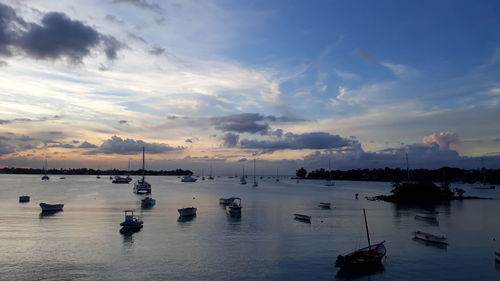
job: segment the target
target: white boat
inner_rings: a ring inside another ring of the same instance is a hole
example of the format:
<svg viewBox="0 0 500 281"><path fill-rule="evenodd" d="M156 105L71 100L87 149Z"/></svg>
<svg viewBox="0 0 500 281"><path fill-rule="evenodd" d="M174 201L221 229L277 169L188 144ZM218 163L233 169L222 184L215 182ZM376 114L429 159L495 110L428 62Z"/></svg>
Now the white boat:
<svg viewBox="0 0 500 281"><path fill-rule="evenodd" d="M190 175L185 175L187 176L184 176L181 178L181 182L195 182L198 180Z"/></svg>
<svg viewBox="0 0 500 281"><path fill-rule="evenodd" d="M144 207L151 207L155 205L156 201L155 199L154 199L150 196L146 196L142 199L141 200L141 206Z"/></svg>
<svg viewBox="0 0 500 281"><path fill-rule="evenodd" d="M254 187L258 187L258 184L256 180L256 159L254 159L254 169L253 182L252 186Z"/></svg>
<svg viewBox="0 0 500 281"><path fill-rule="evenodd" d="M117 184L127 184L131 182L132 180L133 179L129 176L125 177L117 176L115 176L115 177L112 182L112 183Z"/></svg>
<svg viewBox="0 0 500 281"><path fill-rule="evenodd" d="M30 201L30 196L26 195L23 195L19 197L19 202L21 203L25 203Z"/></svg>
<svg viewBox="0 0 500 281"><path fill-rule="evenodd" d="M294 215L294 219L297 220L305 222L311 222L311 216L295 213Z"/></svg>
<svg viewBox="0 0 500 281"><path fill-rule="evenodd" d="M198 208L192 207L186 207L188 208L184 208L178 209L179 214L181 217L194 216L196 215L197 209Z"/></svg>
<svg viewBox="0 0 500 281"><path fill-rule="evenodd" d="M138 194L147 193L151 193L151 184L145 181L145 155L144 146L143 148L142 167L142 179L137 180L137 181L134 185L134 193Z"/></svg>
<svg viewBox="0 0 500 281"><path fill-rule="evenodd" d="M64 204L54 204L40 203L40 206L42 210L42 212L51 212L62 211L64 206Z"/></svg>
<svg viewBox="0 0 500 281"><path fill-rule="evenodd" d="M240 213L242 208L241 203L241 198L234 197L231 203L226 206L226 210L230 213Z"/></svg>
<svg viewBox="0 0 500 281"><path fill-rule="evenodd" d="M416 212L416 217L427 219L433 220L437 220L438 214L438 212L432 211L423 210L421 211Z"/></svg>
<svg viewBox="0 0 500 281"><path fill-rule="evenodd" d="M330 209L331 207L331 203L327 202L320 202L318 206L325 209Z"/></svg>
<svg viewBox="0 0 500 281"><path fill-rule="evenodd" d="M418 231L417 231L412 234L414 234L414 238L417 239L423 240L429 242L443 244L448 245L447 238L444 236L437 236L429 233Z"/></svg>
<svg viewBox="0 0 500 281"><path fill-rule="evenodd" d="M134 210L126 210L124 211L125 215L125 221L119 224L121 225L123 230L135 230L139 229L143 227L143 221L139 219L139 217L134 215Z"/></svg>

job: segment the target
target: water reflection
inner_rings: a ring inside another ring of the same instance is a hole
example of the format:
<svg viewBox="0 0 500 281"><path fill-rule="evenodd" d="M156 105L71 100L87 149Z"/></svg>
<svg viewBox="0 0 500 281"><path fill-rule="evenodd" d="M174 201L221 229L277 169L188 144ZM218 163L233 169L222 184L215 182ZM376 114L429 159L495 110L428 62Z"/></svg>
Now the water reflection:
<svg viewBox="0 0 500 281"><path fill-rule="evenodd" d="M354 280L359 279L364 277L368 278L363 280L371 280L372 275L382 275L385 269L383 264L382 266L382 264L378 266L377 267L365 270L359 271L349 271L339 270L336 275L336 279L341 280Z"/></svg>
<svg viewBox="0 0 500 281"><path fill-rule="evenodd" d="M125 245L129 245L133 244L134 240L133 238L133 234L141 231L141 229L131 229L121 228L119 232L122 234L123 238L123 244Z"/></svg>
<svg viewBox="0 0 500 281"><path fill-rule="evenodd" d="M416 216L415 215L414 219L425 223L426 224L435 226L439 226L439 221L437 219L433 218L427 218Z"/></svg>
<svg viewBox="0 0 500 281"><path fill-rule="evenodd" d="M178 217L177 222L181 223L193 221L195 220L197 216L195 215L191 216L180 216Z"/></svg>
<svg viewBox="0 0 500 281"><path fill-rule="evenodd" d="M430 242L415 238L412 238L412 240L416 242L425 246L427 246L438 249L445 251L447 251L447 245L443 244Z"/></svg>
<svg viewBox="0 0 500 281"><path fill-rule="evenodd" d="M53 216L58 213L63 211L61 210L57 211L44 211L40 212L39 217L40 219Z"/></svg>

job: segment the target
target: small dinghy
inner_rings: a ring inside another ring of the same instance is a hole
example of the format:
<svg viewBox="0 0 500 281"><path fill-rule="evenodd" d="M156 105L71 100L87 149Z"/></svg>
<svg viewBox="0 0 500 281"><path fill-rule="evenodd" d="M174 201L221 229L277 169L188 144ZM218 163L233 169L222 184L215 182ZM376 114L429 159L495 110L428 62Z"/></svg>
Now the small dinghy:
<svg viewBox="0 0 500 281"><path fill-rule="evenodd" d="M300 214L296 214L298 213L294 214L294 219L300 221L305 222L309 222L310 224L311 220L311 216Z"/></svg>
<svg viewBox="0 0 500 281"><path fill-rule="evenodd" d="M416 212L416 217L432 220L437 220L438 212L433 211L423 210L424 211L420 211Z"/></svg>
<svg viewBox="0 0 500 281"><path fill-rule="evenodd" d="M30 201L30 196L24 195L19 197L19 202L21 203L25 203Z"/></svg>
<svg viewBox="0 0 500 281"><path fill-rule="evenodd" d="M178 209L178 210L180 217L183 217L196 216L197 208L193 207L186 207L188 208L184 208Z"/></svg>
<svg viewBox="0 0 500 281"><path fill-rule="evenodd" d="M413 233L415 239L419 239L428 242L437 243L441 244L448 245L447 238L443 236L437 236L429 233L418 231L417 231Z"/></svg>
<svg viewBox="0 0 500 281"><path fill-rule="evenodd" d="M137 230L142 228L143 226L143 221L139 219L139 217L134 215L134 210L126 210L124 211L125 215L125 221L119 224L122 226L122 230Z"/></svg>
<svg viewBox="0 0 500 281"><path fill-rule="evenodd" d="M64 204L54 204L40 203L40 206L42 210L42 212L53 212L62 211L64 206Z"/></svg>
<svg viewBox="0 0 500 281"><path fill-rule="evenodd" d="M327 202L320 202L318 206L325 209L330 209L331 207L331 203Z"/></svg>
<svg viewBox="0 0 500 281"><path fill-rule="evenodd" d="M235 198L237 197L233 198L233 202L226 206L226 210L230 213L237 213L237 214L241 213L242 206L241 205L241 198Z"/></svg>
<svg viewBox="0 0 500 281"><path fill-rule="evenodd" d="M145 196L145 198L141 199L141 207L146 208L154 206L156 202L157 201L150 196Z"/></svg>

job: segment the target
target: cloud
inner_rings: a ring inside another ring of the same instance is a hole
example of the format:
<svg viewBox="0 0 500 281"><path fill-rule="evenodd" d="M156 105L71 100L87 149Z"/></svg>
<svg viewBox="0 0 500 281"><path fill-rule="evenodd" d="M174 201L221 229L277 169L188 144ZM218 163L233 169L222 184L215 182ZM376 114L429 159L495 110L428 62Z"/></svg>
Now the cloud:
<svg viewBox="0 0 500 281"><path fill-rule="evenodd" d="M109 139L104 141L102 145L98 147L98 149L84 153L87 154L115 154L130 155L140 153L144 147L148 154L158 154L175 151L180 151L184 149L184 147L172 147L166 144L160 143L148 143L141 140L128 139L123 139L117 136L114 136Z"/></svg>
<svg viewBox="0 0 500 281"><path fill-rule="evenodd" d="M408 77L416 75L418 72L414 69L408 66L402 64L398 64L381 61L376 58L362 49L358 48L353 51L352 50L352 54L361 58L369 62L374 64L383 66L390 70L395 75L399 77Z"/></svg>
<svg viewBox="0 0 500 281"><path fill-rule="evenodd" d="M231 133L227 133L221 138L223 141L223 142L222 146L225 147L229 148L236 147L237 143L238 145L239 137L241 137L237 134Z"/></svg>
<svg viewBox="0 0 500 281"><path fill-rule="evenodd" d="M113 3L120 4L127 4L145 10L155 13L158 17L153 20L158 24L161 24L165 22L166 19L163 15L163 11L161 7L156 3L151 3L145 0L113 0Z"/></svg>
<svg viewBox="0 0 500 281"><path fill-rule="evenodd" d="M261 149L267 151L272 151L288 149L296 150L305 149L322 149L345 148L357 143L357 141L343 138L338 135L334 135L324 132L315 132L311 133L298 134L286 133L281 139L271 140L251 140L247 139L241 140L240 145L242 148L253 149Z"/></svg>
<svg viewBox="0 0 500 281"><path fill-rule="evenodd" d="M75 148L75 145L69 144L59 143L54 144L48 145L48 147L55 148Z"/></svg>
<svg viewBox="0 0 500 281"><path fill-rule="evenodd" d="M80 148L86 149L91 148L97 148L98 146L94 144L90 143L86 141L83 142L77 147Z"/></svg>
<svg viewBox="0 0 500 281"><path fill-rule="evenodd" d="M158 46L153 46L149 51L148 49L148 53L152 55L160 55L165 53L165 48Z"/></svg>
<svg viewBox="0 0 500 281"><path fill-rule="evenodd" d="M118 123L121 124L128 124L128 121L126 120L119 120Z"/></svg>
<svg viewBox="0 0 500 281"><path fill-rule="evenodd" d="M460 142L459 137L456 133L452 132L438 132L440 133L435 133L429 136L424 136L422 140L424 144L428 144L430 145L434 144L434 143L438 145L441 150L448 150L452 147L456 148L459 146Z"/></svg>
<svg viewBox="0 0 500 281"><path fill-rule="evenodd" d="M210 119L211 123L215 126L216 129L227 132L248 133L252 134L259 133L265 135L269 133L270 127L268 122L301 122L306 120L283 116L277 117L270 115L267 116L256 113L243 113L241 114L236 114L219 117L214 117Z"/></svg>
<svg viewBox="0 0 500 281"><path fill-rule="evenodd" d="M15 10L8 6L0 3L0 55L7 56L11 56L17 53L23 54L32 58L43 60L52 60L65 59L72 63L77 64L82 62L83 58L89 56L94 49L102 49L109 60L116 59L118 51L126 46L111 36L101 34L93 28L77 20L72 20L63 13L51 12L44 14L40 24L31 22L25 22L22 18L17 16Z"/></svg>
<svg viewBox="0 0 500 281"><path fill-rule="evenodd" d="M13 153L15 152L15 147L6 142L0 141L0 155L3 155Z"/></svg>

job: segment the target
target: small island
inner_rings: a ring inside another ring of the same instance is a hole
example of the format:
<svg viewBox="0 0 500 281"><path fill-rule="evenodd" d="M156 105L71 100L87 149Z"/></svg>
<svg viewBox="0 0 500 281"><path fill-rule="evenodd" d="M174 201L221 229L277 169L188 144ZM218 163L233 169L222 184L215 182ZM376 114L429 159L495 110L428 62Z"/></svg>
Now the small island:
<svg viewBox="0 0 500 281"><path fill-rule="evenodd" d="M391 191L392 195L380 195L375 197L376 199L388 202L397 203L422 204L423 203L439 203L452 200L479 199L492 199L488 198L473 196L464 196L465 190L458 188L456 188L452 191L449 184L445 183L440 186L437 185L432 182L405 182L403 183L393 183L393 188Z"/></svg>

